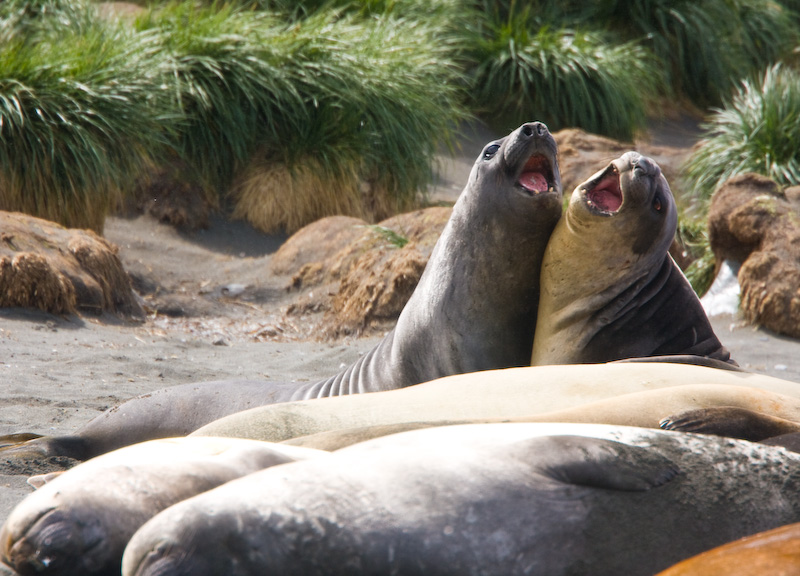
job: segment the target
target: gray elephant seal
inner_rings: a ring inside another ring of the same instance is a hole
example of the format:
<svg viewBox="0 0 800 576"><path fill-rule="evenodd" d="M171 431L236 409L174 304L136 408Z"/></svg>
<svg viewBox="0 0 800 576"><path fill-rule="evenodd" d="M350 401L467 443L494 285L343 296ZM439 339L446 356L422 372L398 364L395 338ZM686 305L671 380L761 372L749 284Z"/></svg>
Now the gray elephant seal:
<svg viewBox="0 0 800 576"><path fill-rule="evenodd" d="M209 382L179 386L133 399L97 417L71 437L44 437L5 450L4 457L10 457L12 450L27 457L63 455L83 460L125 445L156 438L185 435L209 422L255 406L293 400L371 392L401 388L448 375L529 364L538 307L539 273L543 251L561 213L561 187L556 144L544 123L526 123L506 137L487 145L476 160L468 181L437 244L416 289L400 315L396 326L377 346L346 369L324 381L304 385L245 381Z"/></svg>
<svg viewBox="0 0 800 576"><path fill-rule="evenodd" d="M651 159L629 151L575 189L566 212L551 236L542 264L540 304L531 361L533 365L601 362L636 357L670 355L693 355L730 362L730 355L717 338L694 291L667 252L677 227L677 210L671 191L657 164Z"/></svg>
<svg viewBox="0 0 800 576"><path fill-rule="evenodd" d="M558 424L483 424L420 430L377 439L335 452L330 458L307 461L259 472L175 505L150 520L133 536L123 556L123 576L191 576L270 574L301 575L346 574L545 574L552 576L582 574L648 576L694 554L745 535L799 520L800 456L777 448L723 438L623 427Z"/></svg>
<svg viewBox="0 0 800 576"><path fill-rule="evenodd" d="M129 539L143 523L168 506L232 480L269 467L328 454L313 450L233 438L177 438L156 440L127 447L98 457L60 474L23 500L11 513L0 531L0 559L21 574L71 576L119 574L122 554Z"/></svg>

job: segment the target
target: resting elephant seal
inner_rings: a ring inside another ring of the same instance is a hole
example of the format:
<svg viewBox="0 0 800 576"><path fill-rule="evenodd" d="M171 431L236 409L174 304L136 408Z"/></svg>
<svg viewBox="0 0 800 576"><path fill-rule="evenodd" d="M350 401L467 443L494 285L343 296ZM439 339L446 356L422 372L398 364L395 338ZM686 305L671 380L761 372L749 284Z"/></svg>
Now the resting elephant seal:
<svg viewBox="0 0 800 576"><path fill-rule="evenodd" d="M331 451L375 438L411 430L439 426L480 423L521 422L541 422L588 423L630 426L710 433L725 437L756 441L782 446L793 451L799 451L787 443L786 438L794 438L800 431L800 425L787 419L800 417L800 398L752 387L717 384L686 384L624 394L559 410L540 413L533 411L530 416L499 418L488 417L457 420L448 419L446 407L439 419L362 426L319 432L282 441L286 444ZM671 427L664 424L671 419L661 416L676 410L683 414L712 411L739 412L750 412L753 406L765 411L757 413L760 420L781 425L759 427L756 435L752 426L742 430L739 426L731 426L712 432ZM357 422L361 419L356 414L352 420Z"/></svg>
<svg viewBox="0 0 800 576"><path fill-rule="evenodd" d="M792 524L745 537L713 549L683 561L658 574L657 576L797 576L800 572L800 524Z"/></svg>
<svg viewBox="0 0 800 576"><path fill-rule="evenodd" d="M760 375L720 370L698 366L662 363L609 363L593 365L541 366L489 371L452 376L404 389L364 395L328 398L261 407L228 416L197 430L194 435L230 436L277 441L323 432L369 426L416 422L500 419L541 417L544 413L574 409L572 414L559 413L557 419L570 417L578 421L658 427L660 420L676 412L705 406L736 405L762 410L782 418L795 419L799 413L800 384ZM705 385L705 391L680 392L677 388L691 383L697 386ZM621 394L642 393L635 398L617 399ZM745 391L741 387L758 388L762 391ZM579 408L590 403L599 404L585 409ZM783 395L776 398L763 390Z"/></svg>
<svg viewBox="0 0 800 576"><path fill-rule="evenodd" d="M209 382L179 386L138 397L95 418L73 436L37 439L11 449L23 454L45 456L62 455L83 460L124 445L160 437L181 436L223 416L260 405L302 399L380 391L405 387L447 375L529 364L538 304L540 263L548 239L561 213L561 187L556 142L543 123L526 123L506 137L488 144L477 158L466 185L436 246L414 293L400 315L396 326L376 347L346 369L324 381L300 385L251 381Z"/></svg>
<svg viewBox="0 0 800 576"><path fill-rule="evenodd" d="M127 447L98 457L60 474L21 502L11 513L0 531L0 558L20 574L50 574L60 576L106 575L119 574L122 554L129 539L144 522L168 506L234 479L268 467L327 454L313 450L231 438L178 438L156 440Z"/></svg>
<svg viewBox="0 0 800 576"><path fill-rule="evenodd" d="M668 253L677 225L677 209L670 189L657 164L651 159L629 151L576 188L565 213L551 236L542 262L540 303L531 361L532 365L600 362L636 357L686 354L729 361L730 355L717 338L694 291Z"/></svg>
<svg viewBox="0 0 800 576"><path fill-rule="evenodd" d="M123 576L191 576L270 574L298 575L369 574L545 574L552 576L579 574L649 576L687 557L739 537L800 519L800 456L777 448L716 437L623 427L559 424L483 424L418 430L377 439L337 451L329 457L258 472L175 505L148 521L132 538L123 556Z"/></svg>

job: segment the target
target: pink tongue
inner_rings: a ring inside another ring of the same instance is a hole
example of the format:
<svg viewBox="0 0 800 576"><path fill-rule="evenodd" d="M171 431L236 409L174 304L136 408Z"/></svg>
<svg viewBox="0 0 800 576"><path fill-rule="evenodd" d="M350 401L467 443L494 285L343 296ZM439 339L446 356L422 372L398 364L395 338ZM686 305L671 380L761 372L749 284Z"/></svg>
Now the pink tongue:
<svg viewBox="0 0 800 576"><path fill-rule="evenodd" d="M530 191L535 192L542 192L547 191L548 187L547 181L543 174L536 172L524 172L520 177L519 182L521 186Z"/></svg>
<svg viewBox="0 0 800 576"><path fill-rule="evenodd" d="M616 212L621 207L622 199L617 190L603 183L602 183L589 194L589 197L593 203L605 211L612 212Z"/></svg>

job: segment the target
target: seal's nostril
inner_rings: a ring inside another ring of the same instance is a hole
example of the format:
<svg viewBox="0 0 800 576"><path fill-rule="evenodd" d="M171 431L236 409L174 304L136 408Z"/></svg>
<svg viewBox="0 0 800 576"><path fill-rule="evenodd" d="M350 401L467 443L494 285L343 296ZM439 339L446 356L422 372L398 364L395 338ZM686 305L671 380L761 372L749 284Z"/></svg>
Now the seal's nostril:
<svg viewBox="0 0 800 576"><path fill-rule="evenodd" d="M522 131L524 135L529 137L533 134L533 130L531 125L530 124L526 124L522 126Z"/></svg>

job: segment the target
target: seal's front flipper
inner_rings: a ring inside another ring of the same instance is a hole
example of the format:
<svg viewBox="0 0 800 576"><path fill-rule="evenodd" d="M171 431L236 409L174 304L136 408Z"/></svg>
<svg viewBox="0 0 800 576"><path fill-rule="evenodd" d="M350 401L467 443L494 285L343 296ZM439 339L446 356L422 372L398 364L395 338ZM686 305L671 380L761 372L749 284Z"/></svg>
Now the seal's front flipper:
<svg viewBox="0 0 800 576"><path fill-rule="evenodd" d="M752 410L730 406L721 406L689 410L664 418L659 423L661 428L668 430L709 434L758 442L764 439L786 434L800 432L800 423L795 422Z"/></svg>
<svg viewBox="0 0 800 576"><path fill-rule="evenodd" d="M645 491L662 485L674 479L680 472L677 466L670 460L654 450L642 447L633 446L610 440L579 436L552 436L540 439L537 446L531 446L539 456L544 456L542 473L552 479L566 483L589 487L627 491Z"/></svg>

